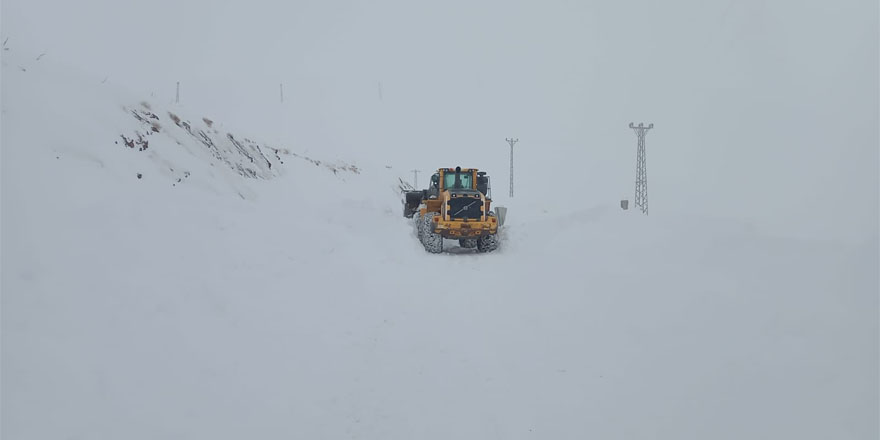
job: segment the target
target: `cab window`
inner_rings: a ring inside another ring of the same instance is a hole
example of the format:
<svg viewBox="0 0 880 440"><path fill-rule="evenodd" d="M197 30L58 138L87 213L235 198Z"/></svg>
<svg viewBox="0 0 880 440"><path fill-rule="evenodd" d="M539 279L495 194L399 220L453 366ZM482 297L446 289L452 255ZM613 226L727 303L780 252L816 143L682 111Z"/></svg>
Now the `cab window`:
<svg viewBox="0 0 880 440"><path fill-rule="evenodd" d="M471 173L465 172L459 173L460 179L459 185L456 185L456 173L453 172L449 173L444 173L444 189L472 189L472 177Z"/></svg>

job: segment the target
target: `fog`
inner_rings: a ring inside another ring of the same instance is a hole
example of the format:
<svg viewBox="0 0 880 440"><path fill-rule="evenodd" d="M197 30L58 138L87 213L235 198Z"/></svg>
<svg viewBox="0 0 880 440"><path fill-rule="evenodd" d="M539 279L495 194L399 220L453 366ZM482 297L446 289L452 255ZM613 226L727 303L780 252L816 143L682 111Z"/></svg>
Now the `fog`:
<svg viewBox="0 0 880 440"><path fill-rule="evenodd" d="M0 8L2 52L2 421L4 438L342 438L562 438L582 435L604 438L876 438L878 426L878 254L880 131L878 3L874 1L474 2L277 2L4 0ZM422 185L431 169L458 165L486 170L493 176L494 204L511 208L497 252L474 255L452 239L442 256L425 253L411 221L401 217L397 180L418 168ZM619 199L633 199L637 140L629 122L655 124L646 137L650 217L616 208ZM509 137L516 137L516 198L507 198ZM124 148L119 138L149 136L150 149ZM254 138L259 156L231 143ZM246 178L255 157L262 157L259 179ZM156 117L143 124L132 117L131 108ZM177 115L214 141L199 138Z"/></svg>
<svg viewBox="0 0 880 440"><path fill-rule="evenodd" d="M878 235L878 6L876 1L820 2L777 1L573 2L446 2L431 5L408 2L255 2L159 1L152 2L12 0L3 3L3 35L15 49L41 53L164 101L174 101L175 83L181 81L181 105L202 109L221 120L246 126L284 144L311 151L343 152L357 158L383 151L406 167L424 169L467 161L506 175L506 136L518 137L520 175L535 173L554 186L581 188L593 197L616 199L632 194L636 136L626 127L629 122L654 122L647 139L649 194L653 214L684 212L737 219L769 231L807 237L830 237L858 240ZM279 83L284 83L286 102L279 103Z"/></svg>

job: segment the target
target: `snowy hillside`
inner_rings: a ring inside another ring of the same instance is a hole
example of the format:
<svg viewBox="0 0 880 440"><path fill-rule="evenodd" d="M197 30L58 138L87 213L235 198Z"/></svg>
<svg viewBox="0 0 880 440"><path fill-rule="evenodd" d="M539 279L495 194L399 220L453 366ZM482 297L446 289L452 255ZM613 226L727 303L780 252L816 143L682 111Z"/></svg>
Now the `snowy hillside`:
<svg viewBox="0 0 880 440"><path fill-rule="evenodd" d="M343 158L303 158L304 147L261 143L259 133L237 134L232 121L212 121L210 115L159 106L85 76L17 54L3 54L3 252L2 256L3 438L153 439L158 438L694 438L876 438L877 388L877 240L857 245L767 237L747 225L698 217L642 217L607 204L547 194L543 188L524 186L512 209L501 250L479 256L458 250L438 256L424 253L400 210L395 179L408 174L391 166L393 157L352 165Z"/></svg>

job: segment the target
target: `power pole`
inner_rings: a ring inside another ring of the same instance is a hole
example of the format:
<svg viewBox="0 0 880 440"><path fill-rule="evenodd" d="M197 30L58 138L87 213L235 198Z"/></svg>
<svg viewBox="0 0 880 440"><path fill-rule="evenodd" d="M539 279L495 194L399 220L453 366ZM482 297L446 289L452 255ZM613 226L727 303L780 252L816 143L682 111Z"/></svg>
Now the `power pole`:
<svg viewBox="0 0 880 440"><path fill-rule="evenodd" d="M514 195L514 173L513 150L514 144L518 143L518 139L506 138L506 140L510 146L510 169L509 174L510 178L509 189L509 196L512 198Z"/></svg>
<svg viewBox="0 0 880 440"><path fill-rule="evenodd" d="M279 84L280 96L280 102L283 103L284 101L283 83L281 83Z"/></svg>
<svg viewBox="0 0 880 440"><path fill-rule="evenodd" d="M410 170L414 173L414 180L413 185L414 183L414 189L418 189L417 177L419 172L419 170L415 169L414 170Z"/></svg>
<svg viewBox="0 0 880 440"><path fill-rule="evenodd" d="M642 122L637 126L630 122L629 126L636 133L638 138L637 157L637 170L635 186L635 206L641 209L644 214L648 215L648 201L647 186L646 165L645 142L645 136L648 130L653 129L653 123L650 123L646 128Z"/></svg>
<svg viewBox="0 0 880 440"><path fill-rule="evenodd" d="M178 104L179 104L180 91L180 84L179 80L176 84L176 92L175 103Z"/></svg>

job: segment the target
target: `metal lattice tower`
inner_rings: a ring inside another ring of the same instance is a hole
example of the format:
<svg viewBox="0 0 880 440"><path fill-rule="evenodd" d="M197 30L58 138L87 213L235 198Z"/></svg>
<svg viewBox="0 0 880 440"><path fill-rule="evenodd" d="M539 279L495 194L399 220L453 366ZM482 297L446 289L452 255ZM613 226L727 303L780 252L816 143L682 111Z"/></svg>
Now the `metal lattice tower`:
<svg viewBox="0 0 880 440"><path fill-rule="evenodd" d="M648 215L648 201L647 184L646 165L645 142L645 136L648 130L653 128L653 123L650 123L646 128L642 122L636 127L633 122L628 125L636 133L638 138L637 157L637 170L635 186L635 206L640 208L644 214Z"/></svg>
<svg viewBox="0 0 880 440"><path fill-rule="evenodd" d="M518 143L518 139L506 138L506 140L510 146L510 169L509 174L510 178L509 189L509 195L511 198L515 195L513 190L514 186L513 182L514 176L513 154L513 150L514 144Z"/></svg>

